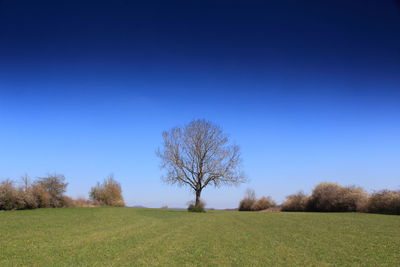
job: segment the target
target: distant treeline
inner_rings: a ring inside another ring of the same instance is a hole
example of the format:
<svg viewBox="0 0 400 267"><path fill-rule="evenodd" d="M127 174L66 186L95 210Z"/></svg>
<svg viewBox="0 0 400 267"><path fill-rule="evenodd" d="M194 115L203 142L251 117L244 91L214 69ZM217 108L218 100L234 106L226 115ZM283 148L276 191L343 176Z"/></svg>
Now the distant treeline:
<svg viewBox="0 0 400 267"><path fill-rule="evenodd" d="M365 190L360 187L350 186L343 186L336 183L331 183L325 182L317 185L309 196L301 192L288 196L283 204L278 209L284 211L311 212L363 212L389 214L396 214L400 215L400 190L383 190L368 194ZM249 190L244 198L239 204L239 211L253 211L267 209L273 207L277 207L269 196L256 200L254 191Z"/></svg>
<svg viewBox="0 0 400 267"><path fill-rule="evenodd" d="M18 187L15 182L10 180L6 180L0 183L0 210L19 210L24 209L47 208L71 207L78 206L83 207L100 206L125 206L122 194L121 185L110 175L103 183L99 183L90 190L89 199L81 198L74 199L65 195L67 184L64 175L58 174L51 174L44 177L37 178L32 183L27 175L23 176Z"/></svg>

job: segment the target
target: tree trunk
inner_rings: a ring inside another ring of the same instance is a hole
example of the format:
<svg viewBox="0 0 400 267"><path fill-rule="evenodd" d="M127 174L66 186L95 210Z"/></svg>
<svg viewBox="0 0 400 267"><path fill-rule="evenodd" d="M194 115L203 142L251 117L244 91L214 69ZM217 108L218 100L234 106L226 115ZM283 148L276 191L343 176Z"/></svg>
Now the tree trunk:
<svg viewBox="0 0 400 267"><path fill-rule="evenodd" d="M196 193L195 206L198 206L200 204L200 200L201 190L200 190L196 191Z"/></svg>

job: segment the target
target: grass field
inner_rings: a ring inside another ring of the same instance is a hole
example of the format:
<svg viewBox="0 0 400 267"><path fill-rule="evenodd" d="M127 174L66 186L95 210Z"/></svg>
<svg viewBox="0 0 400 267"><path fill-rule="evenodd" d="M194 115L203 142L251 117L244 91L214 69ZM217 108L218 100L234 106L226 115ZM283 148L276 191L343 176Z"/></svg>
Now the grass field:
<svg viewBox="0 0 400 267"><path fill-rule="evenodd" d="M0 212L0 266L32 265L37 266L73 266L166 265L209 266L222 265L249 266L253 265L264 266L294 266L329 266L333 265L348 266L400 266L400 216L342 213L267 213L224 211L210 211L204 214L191 213L181 210L170 210L127 208L63 208Z"/></svg>

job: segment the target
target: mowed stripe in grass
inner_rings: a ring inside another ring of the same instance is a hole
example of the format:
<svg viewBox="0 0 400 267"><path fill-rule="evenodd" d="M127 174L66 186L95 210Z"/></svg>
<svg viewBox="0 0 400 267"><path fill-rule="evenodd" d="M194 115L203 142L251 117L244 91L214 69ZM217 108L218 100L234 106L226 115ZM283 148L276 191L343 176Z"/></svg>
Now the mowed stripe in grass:
<svg viewBox="0 0 400 267"><path fill-rule="evenodd" d="M372 266L397 266L400 261L400 216L348 213L268 213L221 211L210 211L204 214L190 213L183 210L171 210L128 208L67 208L63 209L44 209L20 211L0 212L0 266L30 265L35 266L71 266L172 265L203 266L221 265L230 266L270 265L329 266L335 265Z"/></svg>

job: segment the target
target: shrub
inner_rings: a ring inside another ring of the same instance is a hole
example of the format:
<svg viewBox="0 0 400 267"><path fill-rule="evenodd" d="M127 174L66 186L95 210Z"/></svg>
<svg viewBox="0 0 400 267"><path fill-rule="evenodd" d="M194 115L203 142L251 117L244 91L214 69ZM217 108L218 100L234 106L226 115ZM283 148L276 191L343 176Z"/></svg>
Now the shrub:
<svg viewBox="0 0 400 267"><path fill-rule="evenodd" d="M7 180L0 183L0 210L7 210L22 209L25 207L25 203L23 197L22 190L15 188L11 180Z"/></svg>
<svg viewBox="0 0 400 267"><path fill-rule="evenodd" d="M190 212L205 212L205 203L202 201L201 200L198 204L198 206L197 204L196 206L194 202L189 203L188 209L186 209Z"/></svg>
<svg viewBox="0 0 400 267"><path fill-rule="evenodd" d="M37 202L38 207L41 208L49 208L51 207L50 202L51 204L51 195L47 192L43 186L36 184L31 187L32 193Z"/></svg>
<svg viewBox="0 0 400 267"><path fill-rule="evenodd" d="M384 190L373 193L369 199L367 205L367 211L373 213L393 214L397 214L400 215L400 191Z"/></svg>
<svg viewBox="0 0 400 267"><path fill-rule="evenodd" d="M298 193L287 196L286 200L282 205L282 211L305 211L307 207L309 199L309 196L306 195L302 192L298 192Z"/></svg>
<svg viewBox="0 0 400 267"><path fill-rule="evenodd" d="M102 184L98 183L96 186L92 188L90 192L90 196L91 200L98 202L100 205L111 206L125 206L125 205L122 194L122 190L120 184L116 181L112 175L111 175L107 178L106 178Z"/></svg>
<svg viewBox="0 0 400 267"><path fill-rule="evenodd" d="M271 197L262 197L254 202L251 206L251 210L254 211L266 210L267 209L276 206L276 204L272 199Z"/></svg>
<svg viewBox="0 0 400 267"><path fill-rule="evenodd" d="M238 210L241 211L251 211L251 208L255 201L254 199L245 198L240 201Z"/></svg>
<svg viewBox="0 0 400 267"><path fill-rule="evenodd" d="M338 184L334 183L321 183L315 187L309 200L307 204L307 210L311 211L334 212L339 212L356 211L363 206L363 205L367 200L367 195L363 189L358 187L344 187Z"/></svg>
<svg viewBox="0 0 400 267"><path fill-rule="evenodd" d="M68 184L64 183L65 177L59 174L53 174L46 177L40 178L34 183L36 191L39 194L37 195L40 200L40 207L50 207L54 208L66 206L64 194L66 190Z"/></svg>
<svg viewBox="0 0 400 267"><path fill-rule="evenodd" d="M41 208L54 208L75 206L82 201L80 199L76 200L64 195L66 189L67 183L64 183L64 176L55 174L43 178L39 178L32 185L28 176L24 175L22 178L22 187L15 187L12 181L7 180L0 183L0 210L30 209ZM84 201L91 202L86 200Z"/></svg>
<svg viewBox="0 0 400 267"><path fill-rule="evenodd" d="M346 211L354 212L356 211L361 212L365 212L366 210L368 199L368 194L360 187L351 186L349 187L345 187L344 192L343 201L345 205L346 209Z"/></svg>
<svg viewBox="0 0 400 267"><path fill-rule="evenodd" d="M244 198L240 201L238 209L240 211L251 211L251 208L254 203L255 203L256 199L254 190L250 189L248 189Z"/></svg>
<svg viewBox="0 0 400 267"><path fill-rule="evenodd" d="M21 178L22 185L21 192L25 205L24 209L33 209L38 208L38 201L32 189L29 176L26 174L21 177Z"/></svg>
<svg viewBox="0 0 400 267"><path fill-rule="evenodd" d="M93 201L88 200L82 197L78 197L77 199L73 199L73 201L72 205L75 207L91 207L100 206L99 203L97 203Z"/></svg>
<svg viewBox="0 0 400 267"><path fill-rule="evenodd" d="M35 195L32 189L30 187L21 192L24 203L24 209L34 209L39 207L38 202L38 200Z"/></svg>
<svg viewBox="0 0 400 267"><path fill-rule="evenodd" d="M68 196L63 196L61 200L62 206L63 207L75 207L75 200L72 198Z"/></svg>

